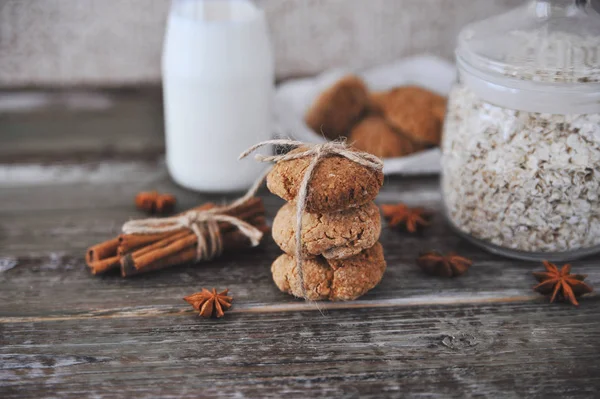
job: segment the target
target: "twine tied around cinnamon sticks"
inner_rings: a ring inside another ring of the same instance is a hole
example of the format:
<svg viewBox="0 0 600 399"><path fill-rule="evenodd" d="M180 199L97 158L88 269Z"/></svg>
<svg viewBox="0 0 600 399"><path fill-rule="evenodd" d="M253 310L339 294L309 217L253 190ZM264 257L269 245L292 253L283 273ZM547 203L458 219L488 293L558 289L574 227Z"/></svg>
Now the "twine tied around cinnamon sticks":
<svg viewBox="0 0 600 399"><path fill-rule="evenodd" d="M303 296L307 297L302 266L303 261L301 233L302 225L302 217L306 207L306 203L308 192L308 186L315 168L324 157L335 155L344 157L360 165L379 171L383 170L383 162L377 157L368 153L356 151L349 148L345 141L334 141L321 144L314 144L286 139L275 139L261 142L251 147L240 155L239 160L244 158L261 147L269 145L275 145L290 146L304 149L304 151L279 155L274 155L268 156L256 154L255 159L261 162L276 162L294 160L308 157L312 157L310 164L306 170L300 185L296 200L296 232L295 236L296 246L295 257L299 280ZM258 183L262 183L262 179Z"/></svg>
<svg viewBox="0 0 600 399"><path fill-rule="evenodd" d="M171 232L186 228L192 230L197 238L196 261L212 259L222 253L223 245L218 222L227 222L234 226L250 240L252 246L258 246L263 235L259 229L242 220L224 213L242 204L255 195L264 178L261 178L244 196L227 206L202 210L194 209L177 216L165 218L150 218L130 221L125 223L122 228L123 234L155 234Z"/></svg>
<svg viewBox="0 0 600 399"><path fill-rule="evenodd" d="M223 252L258 246L264 234L268 232L269 228L266 222L263 201L255 195L268 171L252 186L244 196L227 205L219 206L209 203L194 208L173 217L144 219L127 222L122 227L123 233L114 238L92 246L86 252L86 262L93 274L102 274L120 267L123 278L179 264L211 259Z"/></svg>

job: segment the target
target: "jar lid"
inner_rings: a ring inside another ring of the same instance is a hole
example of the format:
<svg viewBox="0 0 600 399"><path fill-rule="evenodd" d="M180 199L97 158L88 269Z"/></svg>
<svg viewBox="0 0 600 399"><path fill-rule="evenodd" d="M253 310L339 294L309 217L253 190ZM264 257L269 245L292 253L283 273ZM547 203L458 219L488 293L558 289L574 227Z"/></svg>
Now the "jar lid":
<svg viewBox="0 0 600 399"><path fill-rule="evenodd" d="M600 83L600 0L532 0L506 13L468 25L459 35L457 51L457 61L483 73L513 78L517 80L555 84L575 84Z"/></svg>

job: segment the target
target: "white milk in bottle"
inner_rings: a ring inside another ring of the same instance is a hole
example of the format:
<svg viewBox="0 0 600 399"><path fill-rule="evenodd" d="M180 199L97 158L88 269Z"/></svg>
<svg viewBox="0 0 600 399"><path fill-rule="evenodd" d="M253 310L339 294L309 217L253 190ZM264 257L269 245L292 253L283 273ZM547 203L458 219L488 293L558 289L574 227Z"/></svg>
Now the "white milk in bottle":
<svg viewBox="0 0 600 399"><path fill-rule="evenodd" d="M166 29L162 63L166 138L166 156L168 170L175 181L185 187L197 190L216 192L248 189L266 166L249 158L238 162L238 155L253 144L271 138L271 106L274 80L273 61L264 13L250 1L238 0L174 0Z"/></svg>

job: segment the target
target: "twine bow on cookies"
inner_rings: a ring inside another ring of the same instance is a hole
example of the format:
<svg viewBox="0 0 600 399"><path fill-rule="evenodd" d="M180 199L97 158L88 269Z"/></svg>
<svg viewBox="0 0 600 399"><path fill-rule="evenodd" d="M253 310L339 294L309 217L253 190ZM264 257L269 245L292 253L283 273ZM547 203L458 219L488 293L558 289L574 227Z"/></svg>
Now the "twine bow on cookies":
<svg viewBox="0 0 600 399"><path fill-rule="evenodd" d="M253 247L259 245L263 235L261 231L252 225L238 218L224 213L243 204L255 195L266 175L266 172L248 191L245 195L227 206L213 208L206 210L191 210L176 216L165 218L150 218L130 221L125 223L122 228L123 234L157 234L176 231L185 228L192 230L197 238L197 248L196 261L212 259L222 253L223 245L221 234L218 223L223 222L229 223L234 226L249 239Z"/></svg>
<svg viewBox="0 0 600 399"><path fill-rule="evenodd" d="M309 157L313 157L304 175L300 185L296 199L296 232L295 236L296 246L295 256L300 286L303 295L306 299L307 294L304 279L302 264L303 260L302 249L301 231L302 227L302 217L306 207L306 202L308 194L308 185L312 177L314 170L321 160L325 157L335 155L344 157L362 166L379 171L383 170L383 162L377 157L368 153L355 151L348 147L345 141L334 141L321 144L313 144L297 141L285 139L276 139L261 142L251 147L240 155L239 159L244 158L261 147L269 145L275 145L290 146L303 149L303 151L278 155L265 156L259 154L255 155L255 159L261 162L274 162L287 161Z"/></svg>
<svg viewBox="0 0 600 399"><path fill-rule="evenodd" d="M275 145L299 147L305 148L305 151L291 154L291 153L267 156L259 154L255 155L255 159L262 162L275 162L293 160L315 155L312 163L318 163L322 156L331 155L339 155L359 164L377 170L382 170L383 166L383 162L377 157L371 154L364 152L360 152L349 148L345 141L333 141L320 144L314 144L286 139L275 139L258 143L247 150L240 155L239 160L244 158L261 147L269 145Z"/></svg>

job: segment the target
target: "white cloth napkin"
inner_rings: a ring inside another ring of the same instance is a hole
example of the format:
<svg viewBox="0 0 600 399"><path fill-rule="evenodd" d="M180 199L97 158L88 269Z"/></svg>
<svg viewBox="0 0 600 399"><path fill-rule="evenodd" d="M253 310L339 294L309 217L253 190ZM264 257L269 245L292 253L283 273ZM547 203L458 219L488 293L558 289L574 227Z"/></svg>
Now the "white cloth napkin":
<svg viewBox="0 0 600 399"><path fill-rule="evenodd" d="M355 73L364 79L370 90L377 91L384 90L403 85L412 84L424 87L443 95L447 96L456 77L456 70L453 64L434 56L422 55L395 61L391 63L360 72L338 69L325 72L313 78L297 79L285 82L277 88L275 96L275 123L277 137L288 137L303 141L315 143L326 141L323 137L317 134L304 123L304 116L308 108L319 94L342 77L350 73ZM438 148L424 151L404 157L384 159L384 174L418 175L440 173L440 151Z"/></svg>

